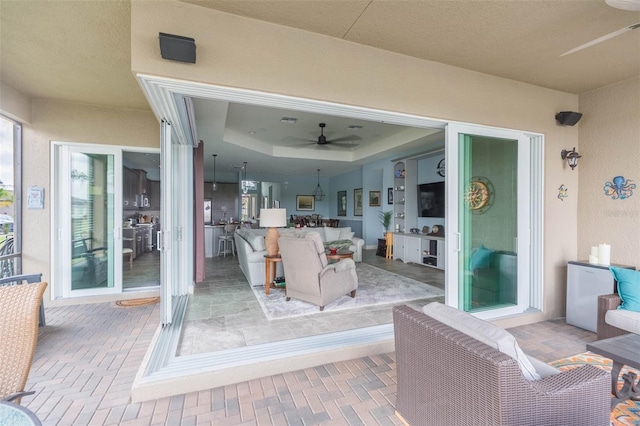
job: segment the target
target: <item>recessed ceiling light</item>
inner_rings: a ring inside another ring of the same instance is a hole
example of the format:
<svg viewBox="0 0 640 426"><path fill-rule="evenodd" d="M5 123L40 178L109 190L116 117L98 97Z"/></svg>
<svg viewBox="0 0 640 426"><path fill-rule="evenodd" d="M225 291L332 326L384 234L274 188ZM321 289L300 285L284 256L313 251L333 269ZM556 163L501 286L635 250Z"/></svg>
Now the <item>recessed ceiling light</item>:
<svg viewBox="0 0 640 426"><path fill-rule="evenodd" d="M282 117L280 121L283 123L291 124L295 124L297 121L297 119L296 118L288 117Z"/></svg>
<svg viewBox="0 0 640 426"><path fill-rule="evenodd" d="M346 128L353 131L357 131L362 129L363 127L364 126L356 125L350 125Z"/></svg>

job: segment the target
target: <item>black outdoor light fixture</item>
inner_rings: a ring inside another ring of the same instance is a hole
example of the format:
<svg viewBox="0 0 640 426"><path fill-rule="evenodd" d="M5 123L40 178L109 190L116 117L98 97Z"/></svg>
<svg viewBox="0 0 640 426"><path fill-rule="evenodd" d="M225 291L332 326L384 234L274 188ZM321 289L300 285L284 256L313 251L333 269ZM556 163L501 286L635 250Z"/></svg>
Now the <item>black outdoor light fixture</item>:
<svg viewBox="0 0 640 426"><path fill-rule="evenodd" d="M572 170L576 167L578 163L578 159L581 158L581 154L580 156L578 152L577 153L574 146L571 152L564 149L561 152L561 157L564 161L566 159L568 163Z"/></svg>

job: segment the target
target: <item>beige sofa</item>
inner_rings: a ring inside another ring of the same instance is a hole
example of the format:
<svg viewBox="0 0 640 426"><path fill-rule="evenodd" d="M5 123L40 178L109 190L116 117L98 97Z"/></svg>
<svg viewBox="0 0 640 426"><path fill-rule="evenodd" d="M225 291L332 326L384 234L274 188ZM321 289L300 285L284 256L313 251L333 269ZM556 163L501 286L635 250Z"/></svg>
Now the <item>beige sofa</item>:
<svg viewBox="0 0 640 426"><path fill-rule="evenodd" d="M256 229L240 228L234 234L234 239L240 267L250 285L255 286L264 285L265 281L265 262L264 255L266 254L264 242L264 236L268 230L264 228ZM362 251L364 244L364 240L355 236L350 227L339 228L317 227L310 227L308 228L285 228L279 230L281 236L292 235L303 235L308 232L317 232L320 236L321 240L328 245L335 241L343 241L344 248L354 252L353 259L356 262L362 262ZM277 262L276 276L283 276L284 272L281 264Z"/></svg>

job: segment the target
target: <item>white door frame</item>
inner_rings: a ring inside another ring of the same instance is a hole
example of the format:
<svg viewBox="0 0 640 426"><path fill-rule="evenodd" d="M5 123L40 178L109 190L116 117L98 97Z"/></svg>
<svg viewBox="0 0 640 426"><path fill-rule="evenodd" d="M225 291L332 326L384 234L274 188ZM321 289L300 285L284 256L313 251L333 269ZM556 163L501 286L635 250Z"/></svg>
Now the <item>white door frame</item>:
<svg viewBox="0 0 640 426"><path fill-rule="evenodd" d="M122 149L103 145L53 142L52 169L52 225L51 229L52 277L52 298L56 296L64 298L114 294L122 292L122 255L121 230L122 222L118 217L122 211ZM114 155L114 172L113 177L114 205L113 252L113 268L112 275L113 287L76 290L71 289L72 280L71 275L72 246L71 241L71 211L70 198L71 194L70 157L72 152L110 155Z"/></svg>
<svg viewBox="0 0 640 426"><path fill-rule="evenodd" d="M156 116L172 123L174 136L179 144L196 146L198 141L194 140L194 136L189 127L184 100L189 97L195 97L220 101L242 103L262 106L355 118L371 121L382 121L386 123L413 127L445 129L447 125L457 124L466 125L463 123L374 109L294 97L250 90L226 87L205 83L175 79L139 73L136 76ZM542 203L541 190L533 193L536 218L532 238L536 238L539 246L535 248L536 255L531 260L537 262L531 275L535 280L532 284L532 300L541 300L542 236L541 224L542 220ZM532 151L536 150L538 156L542 151L543 134L527 133L525 137L538 142ZM447 258L451 260L451 250L455 249L457 241L449 235L447 239ZM473 126L479 129L519 133L525 135L522 131L479 126ZM446 164L447 170L457 170L448 154ZM532 170L534 179L543 179L542 170ZM533 187L541 189L543 181L532 183ZM452 177L452 173L447 172L447 180ZM532 162L543 160L537 157ZM181 174L172 177L183 177ZM531 306L535 308L542 306Z"/></svg>
<svg viewBox="0 0 640 426"><path fill-rule="evenodd" d="M541 299L542 283L541 276L542 260L540 253L543 245L541 220L543 211L542 192L533 188L542 186L537 182L542 176L542 170L538 170L541 163L542 155L541 145L543 140L540 135L531 135L524 132L458 123L449 123L446 130L445 159L447 174L446 204L447 208L445 225L446 237L445 301L448 305L459 308L459 252L462 248L462 236L458 220L461 207L459 203L459 149L458 138L461 133L503 139L516 140L518 144L518 174L517 239L516 243L518 284L517 285L517 305L474 313L478 317L487 319L522 313L531 308L541 309Z"/></svg>

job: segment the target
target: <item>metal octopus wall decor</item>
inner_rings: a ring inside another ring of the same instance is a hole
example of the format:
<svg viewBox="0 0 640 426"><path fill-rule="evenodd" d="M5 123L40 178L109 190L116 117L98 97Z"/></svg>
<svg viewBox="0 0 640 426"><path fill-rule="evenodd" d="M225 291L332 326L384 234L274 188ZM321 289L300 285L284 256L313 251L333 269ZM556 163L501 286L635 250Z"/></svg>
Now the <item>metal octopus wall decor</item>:
<svg viewBox="0 0 640 426"><path fill-rule="evenodd" d="M563 199L568 197L568 190L562 183L558 189L558 194L557 198L561 200L562 201L563 201L565 200Z"/></svg>
<svg viewBox="0 0 640 426"><path fill-rule="evenodd" d="M633 191L636 187L632 180L626 179L622 176L615 176L611 182L606 182L603 188L605 195L609 196L613 199L618 199L623 200L633 195Z"/></svg>

